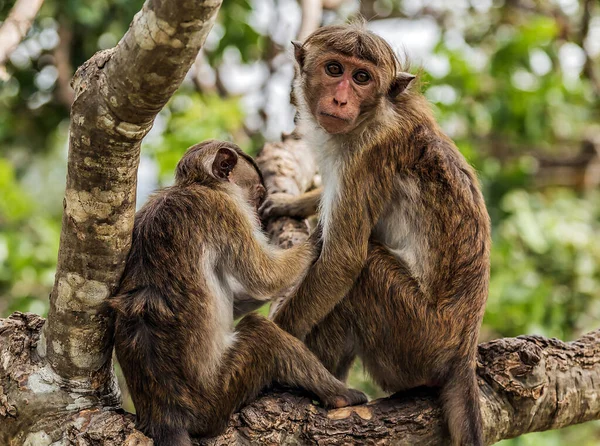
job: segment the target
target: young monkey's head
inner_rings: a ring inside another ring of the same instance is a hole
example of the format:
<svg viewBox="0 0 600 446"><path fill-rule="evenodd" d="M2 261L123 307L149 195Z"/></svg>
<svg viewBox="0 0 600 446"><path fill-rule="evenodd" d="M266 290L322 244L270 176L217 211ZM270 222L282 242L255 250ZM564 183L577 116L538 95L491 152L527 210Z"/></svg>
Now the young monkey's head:
<svg viewBox="0 0 600 446"><path fill-rule="evenodd" d="M382 101L395 101L406 89L415 76L401 71L398 59L389 44L382 38L367 30L363 21L348 25L322 27L309 36L303 44L292 42L301 80L301 94L309 111L324 130L331 134L339 134L348 133L355 129L362 121L361 117L367 117L371 112L376 112Z"/></svg>
<svg viewBox="0 0 600 446"><path fill-rule="evenodd" d="M189 148L177 165L175 177L176 185L184 186L196 183L208 185L220 182L227 182L235 184L240 187L245 199L257 210L266 197L266 189L261 172L254 160L233 143L215 140L207 140Z"/></svg>

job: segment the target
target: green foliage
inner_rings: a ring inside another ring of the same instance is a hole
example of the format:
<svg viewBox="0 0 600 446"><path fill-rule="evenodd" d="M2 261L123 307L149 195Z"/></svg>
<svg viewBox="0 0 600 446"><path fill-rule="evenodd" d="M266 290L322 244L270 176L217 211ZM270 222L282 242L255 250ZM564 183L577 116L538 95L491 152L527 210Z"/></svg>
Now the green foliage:
<svg viewBox="0 0 600 446"><path fill-rule="evenodd" d="M233 0L223 4L220 16L220 25L224 31L224 33L214 51L209 52L208 57L209 61L214 65L220 63L223 52L228 48L236 48L239 52L243 62L247 62L259 59L264 53L266 38L254 29L248 22L248 17L252 9L251 3L247 0Z"/></svg>
<svg viewBox="0 0 600 446"><path fill-rule="evenodd" d="M597 295L600 285L600 240L597 235L600 230L600 193L596 192L584 198L565 190L556 190L545 194L516 189L505 195L501 205L507 216L495 227L490 292L485 318L486 327L501 336L514 336L524 333L533 333L567 339L594 328L600 316L600 302Z"/></svg>
<svg viewBox="0 0 600 446"><path fill-rule="evenodd" d="M231 140L234 133L239 130L243 123L243 115L238 105L238 101L233 98L223 99L214 94L201 95L197 93L183 92L174 96L165 109L161 112L161 116L167 123L163 133L159 137L153 138L143 146L144 153L153 155L159 166L161 180L164 181L171 178L177 163L187 148L201 141L209 139L220 139Z"/></svg>
<svg viewBox="0 0 600 446"><path fill-rule="evenodd" d="M47 295L53 283L60 228L57 221L36 214L34 204L15 180L14 173L9 163L0 157L0 312L6 314L19 310L45 314L47 310Z"/></svg>
<svg viewBox="0 0 600 446"><path fill-rule="evenodd" d="M597 446L600 442L600 421L594 421L581 425L576 425L565 428L559 431L551 431L524 435L515 439L507 440L497 443L497 446L561 446L575 444L579 446Z"/></svg>
<svg viewBox="0 0 600 446"><path fill-rule="evenodd" d="M560 61L560 50L575 52L582 51L578 44L572 42L567 45L558 35L559 29L555 18L531 14L514 20L510 25L504 24L492 33L487 27L484 34L466 32L466 44L457 48L449 48L442 39L436 49L436 54L448 60L450 66L448 74L435 81L436 86L442 84L451 86L460 100L437 104L444 118L460 116L465 125L464 135L479 137L494 136L516 146L532 143L545 148L563 139L578 140L585 129L598 117L599 103L593 92L591 82L563 70Z"/></svg>

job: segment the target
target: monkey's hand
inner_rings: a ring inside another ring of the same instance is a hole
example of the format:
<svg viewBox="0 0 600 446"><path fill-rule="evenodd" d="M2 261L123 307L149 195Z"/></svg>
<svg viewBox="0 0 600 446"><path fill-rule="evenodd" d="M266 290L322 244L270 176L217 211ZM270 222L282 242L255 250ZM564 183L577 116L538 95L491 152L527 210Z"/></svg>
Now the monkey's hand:
<svg viewBox="0 0 600 446"><path fill-rule="evenodd" d="M285 216L295 217L300 216L295 212L296 206L294 206L296 199L296 197L290 194L282 193L274 193L269 195L259 209L259 213L262 220L265 220Z"/></svg>

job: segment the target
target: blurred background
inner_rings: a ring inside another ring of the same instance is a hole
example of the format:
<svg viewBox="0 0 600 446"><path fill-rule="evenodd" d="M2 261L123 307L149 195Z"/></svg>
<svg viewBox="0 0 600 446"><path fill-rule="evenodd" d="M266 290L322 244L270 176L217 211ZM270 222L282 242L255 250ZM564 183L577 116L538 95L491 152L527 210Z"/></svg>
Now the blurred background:
<svg viewBox="0 0 600 446"><path fill-rule="evenodd" d="M205 46L182 86L158 117L143 145L139 176L138 207L153 189L170 184L175 164L188 146L208 138L231 139L254 155L265 141L279 140L282 133L292 131L294 110L288 103L293 70L289 40L303 37L313 24L340 22L359 12L370 21L370 29L385 37L422 78L424 93L431 102L442 125L479 173L493 224L492 279L481 340L532 333L569 340L600 326L600 1L596 0L363 0L302 0L226 0ZM75 69L97 51L115 46L128 27L143 0L18 0L33 12L40 7L26 36L5 61L0 55L0 318L18 310L46 315L57 255L66 168L69 109L74 95L69 83ZM506 445L600 445L600 423L595 422L558 431L528 435L500 443ZM350 383L375 397L381 395L356 364ZM0 21L5 21L16 1L0 0Z"/></svg>

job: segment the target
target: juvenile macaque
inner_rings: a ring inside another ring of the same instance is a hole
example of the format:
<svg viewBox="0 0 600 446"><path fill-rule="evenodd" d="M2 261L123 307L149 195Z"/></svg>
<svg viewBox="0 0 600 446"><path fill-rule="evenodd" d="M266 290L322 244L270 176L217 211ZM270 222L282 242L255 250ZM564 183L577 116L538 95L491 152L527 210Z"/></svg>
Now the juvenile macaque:
<svg viewBox="0 0 600 446"><path fill-rule="evenodd" d="M489 276L490 223L476 175L452 142L439 128L424 97L409 87L415 76L404 71L390 46L383 39L365 29L363 24L321 27L302 44L294 43L297 69L294 92L299 114L298 125L301 135L315 150L324 188L296 199L285 195L274 195L261 209L264 218L282 215L306 216L320 207L319 228L322 232L322 251L295 293L280 306L273 319L280 327L304 341L336 377L344 380L355 357L359 356L370 375L385 391L394 392L423 385L441 387L441 398L454 445L483 445L482 428L475 368L477 339L487 297Z"/></svg>
<svg viewBox="0 0 600 446"><path fill-rule="evenodd" d="M275 382L292 386L300 386L313 393L329 408L366 402L363 393L348 389L328 372L311 352L298 340L281 330L272 322L255 314L246 315L234 329L234 318L264 302L279 290L300 279L315 255L308 244L283 251L267 244L265 235L261 232L256 211L266 195L262 177L254 162L233 144L217 141L209 141L191 147L178 164L174 186L158 191L136 215L131 248L119 290L108 302L115 314L115 349L137 411L138 428L153 439L157 446L191 445L190 435L214 436L224 429L231 414L258 394L261 389Z"/></svg>

